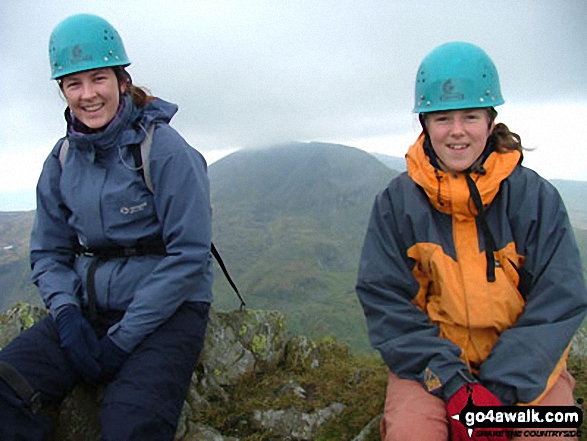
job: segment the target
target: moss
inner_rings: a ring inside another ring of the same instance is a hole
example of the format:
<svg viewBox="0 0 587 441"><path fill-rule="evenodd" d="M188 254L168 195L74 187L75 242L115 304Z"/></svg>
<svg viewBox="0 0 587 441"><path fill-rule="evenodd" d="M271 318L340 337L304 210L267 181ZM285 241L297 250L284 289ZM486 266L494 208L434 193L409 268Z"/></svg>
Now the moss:
<svg viewBox="0 0 587 441"><path fill-rule="evenodd" d="M266 374L255 374L250 378L245 378L227 391L231 398L226 405L209 412L203 411L199 416L199 421L214 427L225 436L236 436L242 441L259 441L276 439L253 426L253 411L258 410L283 409L292 407L303 412L311 413L337 402L345 404L346 408L342 414L321 429L315 439L319 441L352 439L371 421L382 412L387 380L387 369L377 356L349 356L347 345L342 345L330 338L316 342L310 342L311 346L319 350L324 361L317 370L308 366L291 368L283 366ZM287 387L292 384L300 385L306 394L295 393L295 388ZM261 347L263 339L259 338L255 346ZM370 440L378 439L377 432Z"/></svg>
<svg viewBox="0 0 587 441"><path fill-rule="evenodd" d="M576 356L574 357L569 357L568 362L568 369L575 379L576 383L574 394L577 404L583 409L584 420L581 429L581 434L580 441L587 441L587 421L585 417L587 414L587 357L583 356Z"/></svg>
<svg viewBox="0 0 587 441"><path fill-rule="evenodd" d="M286 327L286 321L284 316L283 316L279 318L278 322L278 326L280 330L284 330Z"/></svg>
<svg viewBox="0 0 587 441"><path fill-rule="evenodd" d="M267 336L263 334L259 334L261 335L255 335L252 340L251 351L255 354L259 354L263 352L267 349Z"/></svg>

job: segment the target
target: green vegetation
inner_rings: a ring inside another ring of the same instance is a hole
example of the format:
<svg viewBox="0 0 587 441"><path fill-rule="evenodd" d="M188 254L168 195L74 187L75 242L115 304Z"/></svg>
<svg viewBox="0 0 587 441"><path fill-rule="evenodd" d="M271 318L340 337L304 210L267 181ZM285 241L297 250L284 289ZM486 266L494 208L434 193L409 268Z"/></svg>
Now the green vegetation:
<svg viewBox="0 0 587 441"><path fill-rule="evenodd" d="M387 369L377 356L350 355L346 348L331 339L323 339L317 342L318 349L324 358L324 363L318 370L301 364L282 366L268 374L260 375L250 379L244 379L235 386L227 389L230 399L220 407L213 404L209 409L204 409L198 414L197 419L216 428L225 436L235 436L244 441L269 441L276 439L270 434L254 427L253 414L255 410L287 409L292 407L301 412L311 413L335 402L342 403L347 406L344 412L321 429L315 439L319 441L349 440L354 438L365 426L383 411L387 374ZM570 371L577 381L575 395L587 416L587 394L587 357L571 357L568 364ZM378 421L368 437L368 441L379 441ZM306 393L301 396L295 393L295 387L288 388L283 385L301 385ZM581 441L587 440L587 420L582 425Z"/></svg>
<svg viewBox="0 0 587 441"><path fill-rule="evenodd" d="M231 398L224 405L218 406L213 405L198 414L198 419L217 429L225 436L233 436L245 441L258 441L275 439L268 433L254 427L253 414L255 410L287 409L292 407L299 411L309 413L326 407L336 402L347 406L342 414L322 428L315 438L316 441L339 440L349 440L354 438L371 420L382 412L387 381L387 369L378 357L350 355L348 348L327 337L315 343L323 364L318 369L294 363L279 367L271 373L240 381L237 385L226 389ZM366 440L375 441L380 439L377 426ZM306 392L302 394L296 392L295 386L287 387L287 385L298 385Z"/></svg>
<svg viewBox="0 0 587 441"><path fill-rule="evenodd" d="M574 228L574 231L577 242L581 256L583 264L583 272L584 278L587 282L587 229L582 229Z"/></svg>
<svg viewBox="0 0 587 441"><path fill-rule="evenodd" d="M29 239L34 217L34 211L26 212L0 212L0 285L2 292L0 299L0 313L19 301L36 304L41 304L37 289L32 283L30 279L29 252Z"/></svg>
<svg viewBox="0 0 587 441"><path fill-rule="evenodd" d="M210 171L214 223L214 240L248 305L253 308L281 310L286 316L291 330L315 338L330 334L351 346L353 350L370 351L362 310L354 291L360 253L372 204L376 195L396 174L370 155L357 149L336 145L312 143L288 145L265 150L237 152L212 165ZM227 310L239 305L223 277L219 275L214 286L217 308Z"/></svg>
<svg viewBox="0 0 587 441"><path fill-rule="evenodd" d="M576 385L574 395L578 405L582 408L584 421L581 427L581 433L580 441L587 441L587 354L584 354L584 356L570 357L568 363L569 372L572 374L576 381Z"/></svg>

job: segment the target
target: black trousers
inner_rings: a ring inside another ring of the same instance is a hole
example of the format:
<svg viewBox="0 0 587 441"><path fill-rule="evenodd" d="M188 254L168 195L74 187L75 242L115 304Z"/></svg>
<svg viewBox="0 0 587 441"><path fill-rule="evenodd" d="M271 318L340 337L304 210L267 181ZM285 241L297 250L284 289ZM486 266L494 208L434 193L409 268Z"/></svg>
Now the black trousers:
<svg viewBox="0 0 587 441"><path fill-rule="evenodd" d="M156 441L173 440L184 401L196 363L203 346L208 318L209 303L189 302L184 304L162 325L137 346L113 380L106 385L100 418L103 441L150 440ZM23 375L35 390L39 391L44 405L59 404L81 379L71 366L60 346L59 336L53 318L47 317L21 334L0 352L0 360L9 363ZM50 419L41 413L33 413L4 382L0 380L0 441L28 441L47 440L52 430ZM103 329L97 329L99 335Z"/></svg>

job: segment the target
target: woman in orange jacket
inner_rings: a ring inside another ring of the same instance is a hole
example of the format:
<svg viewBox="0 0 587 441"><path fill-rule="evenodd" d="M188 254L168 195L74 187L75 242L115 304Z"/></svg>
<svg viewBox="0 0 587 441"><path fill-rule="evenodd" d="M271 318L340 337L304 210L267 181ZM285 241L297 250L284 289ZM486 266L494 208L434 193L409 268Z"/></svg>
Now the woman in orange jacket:
<svg viewBox="0 0 587 441"><path fill-rule="evenodd" d="M366 315L370 338L390 369L382 432L384 440L509 440L501 431L469 431L463 422L452 418L469 403L478 406L511 406L520 404L573 406L574 380L565 368L571 339L587 314L587 297L579 253L563 202L553 185L522 165L521 138L497 121L494 107L503 103L497 70L483 49L465 42L450 42L436 48L424 58L417 73L414 112L418 113L423 131L406 155L407 172L397 177L376 197L363 248L356 290ZM516 440L533 433L518 431ZM554 436L539 439L560 439L553 430Z"/></svg>

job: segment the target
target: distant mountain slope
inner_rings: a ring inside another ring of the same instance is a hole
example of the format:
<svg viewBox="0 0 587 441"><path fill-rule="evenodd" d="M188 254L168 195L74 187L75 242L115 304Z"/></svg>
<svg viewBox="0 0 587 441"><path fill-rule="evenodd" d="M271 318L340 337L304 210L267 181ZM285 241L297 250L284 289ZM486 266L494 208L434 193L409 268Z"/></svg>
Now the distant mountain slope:
<svg viewBox="0 0 587 441"><path fill-rule="evenodd" d="M263 150L238 151L211 165L209 170L213 205L214 240L252 308L277 309L285 312L293 330L311 335L333 334L356 347L367 345L362 312L354 292L354 287L360 251L374 197L395 174L370 155L358 149L333 144L311 143L285 145ZM219 307L235 307L235 300L220 274L215 287Z"/></svg>
<svg viewBox="0 0 587 441"><path fill-rule="evenodd" d="M24 212L0 212L0 311L3 311L18 301L25 301L35 304L40 304L37 288L30 282L30 270L28 254L30 233L34 217L34 210Z"/></svg>
<svg viewBox="0 0 587 441"><path fill-rule="evenodd" d="M574 228L574 231L576 239L582 260L583 264L583 270L584 278L587 282L587 229Z"/></svg>
<svg viewBox="0 0 587 441"><path fill-rule="evenodd" d="M371 152L371 156L372 155L385 165L390 168L397 171L401 172L406 171L406 161L404 157L397 157L375 152Z"/></svg>
<svg viewBox="0 0 587 441"><path fill-rule="evenodd" d="M566 205L572 223L575 227L587 230L587 181L580 181L560 180L556 179L551 181L558 190Z"/></svg>

